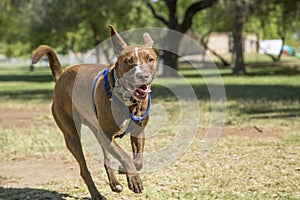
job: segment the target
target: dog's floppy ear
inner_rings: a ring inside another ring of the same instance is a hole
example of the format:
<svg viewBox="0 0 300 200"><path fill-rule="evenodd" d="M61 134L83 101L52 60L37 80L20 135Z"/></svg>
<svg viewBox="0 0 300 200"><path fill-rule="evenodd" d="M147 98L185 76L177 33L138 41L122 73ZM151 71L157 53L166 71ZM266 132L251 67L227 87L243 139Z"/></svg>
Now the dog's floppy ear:
<svg viewBox="0 0 300 200"><path fill-rule="evenodd" d="M145 46L152 48L153 48L153 45L154 43L152 39L148 33L144 33L143 36L143 38Z"/></svg>
<svg viewBox="0 0 300 200"><path fill-rule="evenodd" d="M109 25L109 27L111 30L111 40L114 52L116 56L120 56L122 51L127 45L126 43L118 33L115 28L111 25Z"/></svg>

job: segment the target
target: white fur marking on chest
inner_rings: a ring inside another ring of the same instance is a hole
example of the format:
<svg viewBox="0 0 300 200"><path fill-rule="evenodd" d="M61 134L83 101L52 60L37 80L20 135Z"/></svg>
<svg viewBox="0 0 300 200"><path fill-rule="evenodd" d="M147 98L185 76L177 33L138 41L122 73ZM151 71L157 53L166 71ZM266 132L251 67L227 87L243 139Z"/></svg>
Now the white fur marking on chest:
<svg viewBox="0 0 300 200"><path fill-rule="evenodd" d="M129 119L125 119L127 120L124 120L122 124L120 125L120 129L123 131L125 131L129 124L130 120Z"/></svg>

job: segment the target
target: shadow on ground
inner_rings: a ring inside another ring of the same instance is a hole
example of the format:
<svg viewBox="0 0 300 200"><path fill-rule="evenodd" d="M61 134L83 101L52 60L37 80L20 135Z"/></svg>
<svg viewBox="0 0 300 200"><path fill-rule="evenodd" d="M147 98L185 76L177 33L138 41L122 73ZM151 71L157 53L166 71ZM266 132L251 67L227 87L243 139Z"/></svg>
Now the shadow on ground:
<svg viewBox="0 0 300 200"><path fill-rule="evenodd" d="M24 100L51 100L53 96L53 89L45 89L41 90L21 90L5 91L1 91L0 94L1 97L4 97L4 99Z"/></svg>
<svg viewBox="0 0 300 200"><path fill-rule="evenodd" d="M273 119L288 118L299 117L300 115L300 107L298 107L298 109L293 108L287 109L250 109L244 113L249 114L254 116L250 117L252 119Z"/></svg>
<svg viewBox="0 0 300 200"><path fill-rule="evenodd" d="M295 76L300 75L300 66L298 65L289 65L289 63L284 64L282 65L275 63L267 63L266 65L256 64L248 64L246 65L246 69L247 75L246 73L245 77L262 76ZM194 73L184 74L185 78L200 78L202 75L207 78L209 77L213 77L217 75L219 75L219 70L218 72L215 68L205 67L197 68L197 70L201 73ZM222 71L222 77L233 76L231 68L225 67L221 67L218 69L226 69L228 70L226 72ZM196 69L194 68L186 68L181 70L182 71L196 71Z"/></svg>
<svg viewBox="0 0 300 200"><path fill-rule="evenodd" d="M48 82L52 82L53 80L52 76L51 75L49 71L49 75L36 75L33 73L34 74L22 75L0 75L0 81L7 82L16 81L33 82L37 82L41 83Z"/></svg>
<svg viewBox="0 0 300 200"><path fill-rule="evenodd" d="M300 100L300 86L276 85L246 85L248 84L242 85L228 84L225 85L226 95L227 100L257 100L261 99L273 101ZM217 85L210 85L209 87L211 91L209 91L208 87L204 84L193 84L192 86L196 95L199 100L211 100L210 94L217 90L223 86ZM159 98L166 99L175 98L173 92L169 89L163 86L159 85L153 85L153 98ZM180 85L176 85L176 90L181 91L179 90L184 90L188 87Z"/></svg>
<svg viewBox="0 0 300 200"><path fill-rule="evenodd" d="M43 189L29 188L8 188L0 187L0 199L11 200L56 200L75 199L79 199L77 198L69 195ZM89 198L84 198L80 200L86 200Z"/></svg>

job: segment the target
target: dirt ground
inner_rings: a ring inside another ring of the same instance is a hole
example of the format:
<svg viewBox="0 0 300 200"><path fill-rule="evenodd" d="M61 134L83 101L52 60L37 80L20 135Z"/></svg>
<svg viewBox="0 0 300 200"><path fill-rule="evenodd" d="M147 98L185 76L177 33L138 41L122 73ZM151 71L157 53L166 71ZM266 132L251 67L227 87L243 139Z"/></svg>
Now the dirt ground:
<svg viewBox="0 0 300 200"><path fill-rule="evenodd" d="M78 165L74 159L64 160L55 157L41 158L30 157L23 160L19 160L7 161L0 158L0 175L5 175L5 177L12 177L2 180L0 184L6 187L33 187L45 184L50 181L54 181L62 177L67 178L79 178L79 169ZM4 129L17 128L31 128L46 124L50 126L56 126L51 114L50 107L49 105L37 105L30 109L26 108L0 108L0 127ZM225 127L222 132L221 137L226 137L234 135L265 139L270 139L275 138L279 135L273 130L264 130L260 127L255 126L239 127L233 126L231 127ZM92 167L102 168L98 164L89 165ZM93 158L91 162L97 162ZM205 132L205 130L201 130L198 132ZM92 171L98 169L90 169Z"/></svg>
<svg viewBox="0 0 300 200"><path fill-rule="evenodd" d="M31 127L42 125L41 123L49 125L54 125L54 121L52 119L50 105L44 104L40 104L42 105L36 105L33 107L29 109L24 106L24 108L17 108L9 107L1 108L0 106L0 126L2 129L19 128L33 128ZM48 121L44 119L46 118L50 119Z"/></svg>
<svg viewBox="0 0 300 200"><path fill-rule="evenodd" d="M19 160L7 161L4 159L0 159L0 174L12 178L5 179L1 183L1 185L5 185L7 187L24 187L41 185L54 180L61 177L77 177L79 168L75 162L63 160L54 157L52 158L26 158L26 160ZM40 105L34 107L30 109L26 108L0 108L0 126L2 129L21 128L28 128L37 127L41 125L45 125L45 121L49 126L56 126L51 116L50 105Z"/></svg>

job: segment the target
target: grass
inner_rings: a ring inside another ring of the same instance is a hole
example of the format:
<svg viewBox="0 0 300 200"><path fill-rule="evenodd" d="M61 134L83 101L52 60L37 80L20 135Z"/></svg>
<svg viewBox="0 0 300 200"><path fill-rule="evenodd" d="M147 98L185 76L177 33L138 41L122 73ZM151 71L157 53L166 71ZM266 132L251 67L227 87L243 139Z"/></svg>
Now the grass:
<svg viewBox="0 0 300 200"><path fill-rule="evenodd" d="M40 127L30 128L26 128L20 129L22 128L12 129L0 129L1 133L1 144L0 151L3 159L12 160L29 157L42 157L53 156L57 154L61 150L65 149L62 138L53 136L53 132L57 132L57 129L53 127L42 126Z"/></svg>
<svg viewBox="0 0 300 200"><path fill-rule="evenodd" d="M267 66L248 68L249 75L241 77L232 76L229 69L220 69L226 92L226 116L223 134L216 146L207 158L200 158L200 150L203 143L203 137L210 123L211 105L209 92L204 80L198 72L193 69L185 69L180 71L192 86L195 92L201 115L197 134L192 143L183 156L170 165L158 171L141 174L145 189L142 195L133 194L127 187L126 177L122 175L118 176L124 188L123 192L119 194L112 193L107 183L107 179L104 169L87 151L88 159L95 182L101 193L111 199L223 199L300 199L300 192L300 145L300 123L300 67ZM0 185L0 199L83 199L90 196L77 170L72 171L76 176L72 177L68 176L41 184L25 186L21 184L23 179L19 177L1 173L1 167L8 163L18 163L24 160L49 160L56 158L68 163L78 166L65 147L62 135L56 126L51 116L49 107L52 96L52 91L54 84L48 68L38 68L33 72L29 72L27 68L0 68L0 110L7 116L14 116L10 112L15 113L15 122L12 118L6 122L0 121ZM157 110L165 111L167 120L164 127L159 134L153 136L146 141L146 151L159 149L174 139L174 131L180 122L179 118L173 119L180 114L179 104L175 103L176 99L170 90L162 85L175 85L178 90L185 90L185 85L176 79L165 79L159 78L153 86L153 103L158 105ZM203 68L206 80L213 80L216 72ZM120 144L130 150L129 143L126 137ZM18 113L32 113L28 116L20 117ZM157 123L164 122L162 118L157 118L153 126Z"/></svg>
<svg viewBox="0 0 300 200"><path fill-rule="evenodd" d="M12 100L17 100L21 101L25 100L44 101L50 101L54 84L52 80L51 73L48 68L37 68L34 72L30 72L28 68L23 67L21 68L16 68L12 67L10 68L6 67L4 68L0 68L0 83L1 87L0 91L1 101Z"/></svg>

